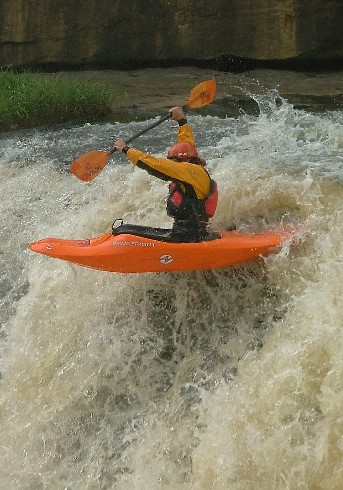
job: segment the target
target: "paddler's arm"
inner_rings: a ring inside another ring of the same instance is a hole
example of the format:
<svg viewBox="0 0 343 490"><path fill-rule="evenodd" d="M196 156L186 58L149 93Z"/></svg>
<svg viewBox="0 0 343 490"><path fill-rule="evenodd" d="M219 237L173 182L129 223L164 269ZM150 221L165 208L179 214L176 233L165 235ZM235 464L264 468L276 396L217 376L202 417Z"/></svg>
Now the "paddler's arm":
<svg viewBox="0 0 343 490"><path fill-rule="evenodd" d="M163 180L171 180L175 179L190 184L194 189L199 199L204 199L208 195L210 187L210 179L207 173L202 166L193 164L186 162L175 162L166 158L158 158L152 155L140 151L134 148L129 148L126 144L124 140L117 140L114 145L118 151L122 151L134 165L145 170L150 174Z"/></svg>
<svg viewBox="0 0 343 490"><path fill-rule="evenodd" d="M207 173L202 166L186 162L175 162L166 158L158 158L152 155L140 151L134 148L130 148L126 151L126 155L134 165L145 170L150 174L164 180L176 180L190 184L194 189L199 199L203 199L208 196L210 188L210 179Z"/></svg>
<svg viewBox="0 0 343 490"><path fill-rule="evenodd" d="M177 138L179 143L182 142L187 142L195 146L195 142L192 130L186 119L183 109L180 107L174 107L169 110L171 115L170 119L177 121L179 126Z"/></svg>

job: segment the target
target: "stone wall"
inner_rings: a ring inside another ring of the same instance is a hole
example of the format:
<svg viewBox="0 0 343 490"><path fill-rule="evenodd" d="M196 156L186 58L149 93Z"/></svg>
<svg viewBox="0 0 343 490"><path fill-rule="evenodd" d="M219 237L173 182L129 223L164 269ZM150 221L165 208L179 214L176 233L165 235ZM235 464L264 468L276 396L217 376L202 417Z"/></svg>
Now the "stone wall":
<svg viewBox="0 0 343 490"><path fill-rule="evenodd" d="M261 61L299 59L310 60L343 59L343 0L133 0L0 0L0 67L45 64L73 65L77 66L97 64L107 65L112 68L124 68L134 62L142 65L157 65L194 60L205 61L229 56Z"/></svg>

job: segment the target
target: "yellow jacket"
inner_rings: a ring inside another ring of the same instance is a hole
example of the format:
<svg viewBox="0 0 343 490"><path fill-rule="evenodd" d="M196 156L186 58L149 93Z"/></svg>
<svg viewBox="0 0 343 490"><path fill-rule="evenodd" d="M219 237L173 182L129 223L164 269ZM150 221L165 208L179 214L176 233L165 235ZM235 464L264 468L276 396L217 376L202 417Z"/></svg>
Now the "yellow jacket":
<svg viewBox="0 0 343 490"><path fill-rule="evenodd" d="M163 180L170 181L175 180L189 184L193 187L198 198L202 200L206 198L210 191L210 177L204 168L200 165L187 162L177 162L164 158L159 158L149 154L145 153L134 148L130 148L127 152L127 156L133 164L145 170L150 174ZM191 127L187 123L179 127L178 132L178 142L187 142L195 145L193 134Z"/></svg>

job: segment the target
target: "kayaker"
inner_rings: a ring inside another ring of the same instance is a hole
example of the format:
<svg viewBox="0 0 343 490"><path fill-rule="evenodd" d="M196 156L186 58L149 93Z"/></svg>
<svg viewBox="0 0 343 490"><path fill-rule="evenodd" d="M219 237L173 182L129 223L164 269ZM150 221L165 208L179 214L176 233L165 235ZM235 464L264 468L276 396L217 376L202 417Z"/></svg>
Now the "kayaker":
<svg viewBox="0 0 343 490"><path fill-rule="evenodd" d="M214 238L214 234L208 229L209 220L215 213L218 200L217 184L210 176L205 168L206 162L199 155L196 148L192 130L181 107L172 107L170 111L170 119L178 122L178 128L177 143L170 148L166 158L157 157L128 146L123 139L118 139L113 145L117 151L123 152L135 166L145 170L151 175L166 181L171 181L167 201L167 214L174 218L171 236L181 242L199 241Z"/></svg>

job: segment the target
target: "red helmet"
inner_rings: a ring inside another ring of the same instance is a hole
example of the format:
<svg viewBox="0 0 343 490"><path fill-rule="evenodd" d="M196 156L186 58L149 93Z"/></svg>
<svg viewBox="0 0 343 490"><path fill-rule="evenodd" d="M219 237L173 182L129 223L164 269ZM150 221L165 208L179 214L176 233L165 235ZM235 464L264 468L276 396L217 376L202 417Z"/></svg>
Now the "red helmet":
<svg viewBox="0 0 343 490"><path fill-rule="evenodd" d="M199 157L198 153L195 147L191 143L185 142L181 142L183 143L178 143L172 146L168 152L167 157L170 158L176 158L182 160L180 161L189 159L193 157Z"/></svg>

